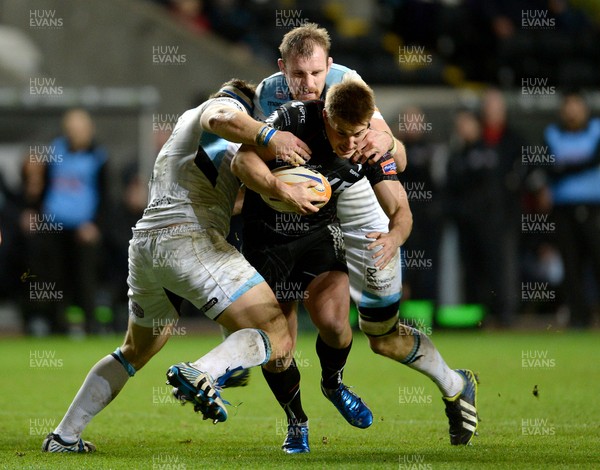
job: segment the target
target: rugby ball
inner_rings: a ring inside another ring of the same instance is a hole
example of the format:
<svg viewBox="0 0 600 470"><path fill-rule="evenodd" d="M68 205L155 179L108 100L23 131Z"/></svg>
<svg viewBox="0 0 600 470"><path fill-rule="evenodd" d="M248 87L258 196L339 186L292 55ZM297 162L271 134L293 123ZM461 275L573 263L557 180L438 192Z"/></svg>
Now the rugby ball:
<svg viewBox="0 0 600 470"><path fill-rule="evenodd" d="M287 184L302 183L308 181L316 181L318 184L310 189L317 195L326 197L328 201L316 203L315 206L321 208L328 202L331 196L331 187L327 179L320 173L314 170L304 166L286 166L273 169L272 174ZM266 204L278 212L290 213L295 212L294 208L289 204L278 199L269 197L264 195L260 195Z"/></svg>

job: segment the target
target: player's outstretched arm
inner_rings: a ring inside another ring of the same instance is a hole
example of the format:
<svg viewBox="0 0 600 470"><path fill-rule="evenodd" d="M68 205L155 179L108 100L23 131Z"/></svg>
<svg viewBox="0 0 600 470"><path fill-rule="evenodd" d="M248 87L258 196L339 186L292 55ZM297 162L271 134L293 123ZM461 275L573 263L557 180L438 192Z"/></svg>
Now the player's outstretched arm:
<svg viewBox="0 0 600 470"><path fill-rule="evenodd" d="M325 197L315 195L309 188L317 185L314 181L304 183L292 184L284 183L273 175L265 162L275 158L275 154L267 148L247 145L242 145L232 160L231 167L233 173L250 189L258 193L290 203L296 208L296 212L302 215L306 215L319 211L312 203L326 201Z"/></svg>
<svg viewBox="0 0 600 470"><path fill-rule="evenodd" d="M310 158L310 149L305 143L290 132L276 130L254 119L246 113L232 106L215 101L215 103L207 107L203 112L200 118L200 124L203 130L217 135L226 140L233 142L251 145L260 145L266 147L284 161L294 164L302 164Z"/></svg>
<svg viewBox="0 0 600 470"><path fill-rule="evenodd" d="M372 258L379 258L375 264L378 268L383 269L395 255L398 248L405 243L412 229L412 213L409 206L407 194L402 185L399 181L389 180L384 180L376 184L373 189L382 208L390 220L388 233L374 232L367 234L367 237L375 240L367 248L371 250L377 250Z"/></svg>
<svg viewBox="0 0 600 470"><path fill-rule="evenodd" d="M377 109L376 110L370 122L370 129L358 147L357 152L351 159L355 163L376 162L381 159L383 155L389 152L396 162L397 171L402 172L406 168L407 162L406 152L403 143L394 137L390 128Z"/></svg>

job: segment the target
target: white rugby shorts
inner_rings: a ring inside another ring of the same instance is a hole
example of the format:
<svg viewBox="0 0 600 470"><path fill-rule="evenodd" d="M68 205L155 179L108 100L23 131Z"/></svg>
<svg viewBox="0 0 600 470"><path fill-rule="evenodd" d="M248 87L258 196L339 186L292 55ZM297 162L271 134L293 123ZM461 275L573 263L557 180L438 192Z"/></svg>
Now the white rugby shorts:
<svg viewBox="0 0 600 470"><path fill-rule="evenodd" d="M209 318L214 319L236 300L252 287L264 281L262 277L233 246L229 245L221 234L216 229L204 229L195 224L184 224L168 228L145 230L134 229L134 234L129 246L129 274L128 278L129 314L135 324L144 327L164 326L175 321L179 316L175 308L169 299L165 290L169 291L176 296L189 301Z"/></svg>
<svg viewBox="0 0 600 470"><path fill-rule="evenodd" d="M400 247L394 257L382 271L375 266L376 259L371 258L376 251L366 248L373 240L366 237L369 232L388 232L387 223L384 227L380 225L374 226L363 226L359 227L348 225L342 227L346 251L346 259L348 268L350 285L350 295L355 304L359 307L375 308L388 306L400 300L402 288L402 281L400 255Z"/></svg>

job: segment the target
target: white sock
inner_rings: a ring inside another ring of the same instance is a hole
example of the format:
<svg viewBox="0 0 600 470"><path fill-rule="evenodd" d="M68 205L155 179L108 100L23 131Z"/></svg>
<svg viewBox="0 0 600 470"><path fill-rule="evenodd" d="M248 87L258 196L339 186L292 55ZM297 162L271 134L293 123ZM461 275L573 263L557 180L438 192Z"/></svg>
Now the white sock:
<svg viewBox="0 0 600 470"><path fill-rule="evenodd" d="M413 328L405 326L411 330L410 333L414 338L415 343L412 351L401 363L424 374L435 382L444 397L451 397L462 391L464 384L462 377L456 372L449 368L429 338L424 334Z"/></svg>
<svg viewBox="0 0 600 470"><path fill-rule="evenodd" d="M128 374L121 363L112 356L108 355L100 360L92 367L64 417L55 430L54 433L59 435L65 442L74 442L78 440L84 429L94 416L107 406L123 387L129 378Z"/></svg>
<svg viewBox="0 0 600 470"><path fill-rule="evenodd" d="M248 368L264 364L270 358L270 346L266 337L263 333L256 329L246 328L233 332L219 345L193 363L191 364L198 369L209 374L215 380L230 370L241 368Z"/></svg>

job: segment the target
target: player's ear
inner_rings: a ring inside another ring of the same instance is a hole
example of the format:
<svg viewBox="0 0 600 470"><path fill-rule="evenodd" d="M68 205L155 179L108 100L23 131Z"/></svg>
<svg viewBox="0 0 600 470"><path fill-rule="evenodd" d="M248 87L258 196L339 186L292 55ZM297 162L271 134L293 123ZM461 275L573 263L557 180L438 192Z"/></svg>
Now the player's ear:
<svg viewBox="0 0 600 470"><path fill-rule="evenodd" d="M330 126L328 118L328 115L326 110L325 107L322 111L323 120L326 126Z"/></svg>
<svg viewBox="0 0 600 470"><path fill-rule="evenodd" d="M327 70L328 72L333 63L333 59L332 57L328 57L327 64Z"/></svg>
<svg viewBox="0 0 600 470"><path fill-rule="evenodd" d="M282 74L285 74L285 64L282 58L279 58L277 62L279 70Z"/></svg>

